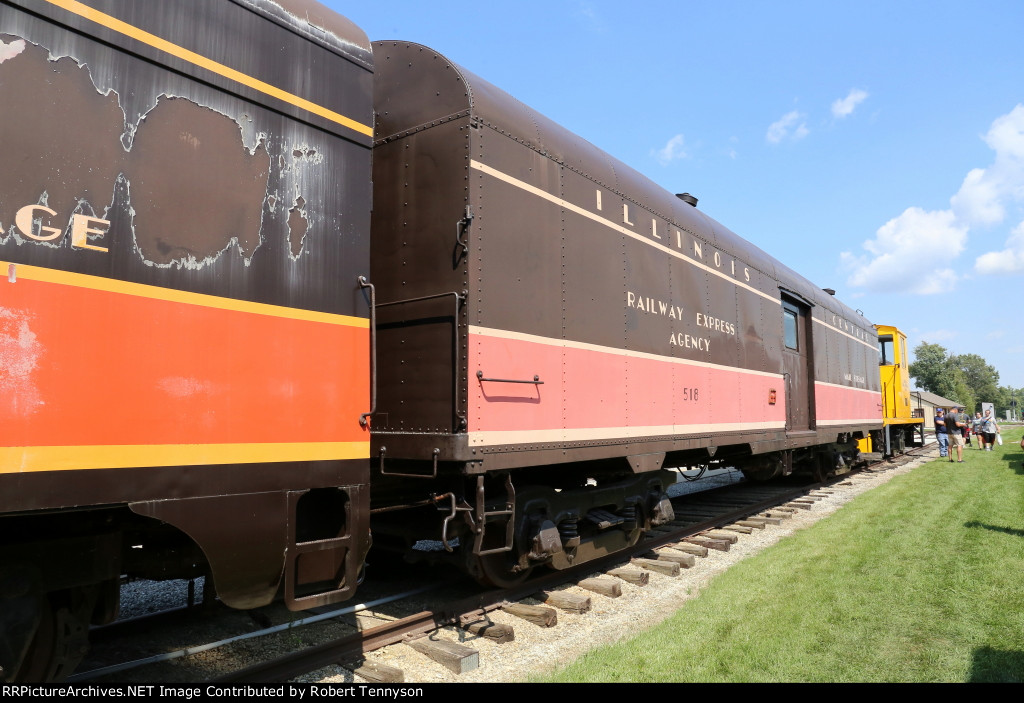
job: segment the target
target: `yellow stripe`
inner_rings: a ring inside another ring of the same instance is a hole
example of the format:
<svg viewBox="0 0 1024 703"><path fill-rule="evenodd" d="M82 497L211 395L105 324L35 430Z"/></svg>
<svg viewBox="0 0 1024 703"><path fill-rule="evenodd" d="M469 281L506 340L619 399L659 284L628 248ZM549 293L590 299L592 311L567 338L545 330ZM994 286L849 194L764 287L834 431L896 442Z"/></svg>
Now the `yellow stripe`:
<svg viewBox="0 0 1024 703"><path fill-rule="evenodd" d="M359 442L174 445L119 445L8 447L0 448L0 474L11 473L162 466L182 466L219 464L364 459L369 458L369 442Z"/></svg>
<svg viewBox="0 0 1024 703"><path fill-rule="evenodd" d="M0 273L13 271L15 280L28 280L90 289L100 291L226 310L271 316L303 321L364 328L369 329L369 320L365 318L327 313L227 298L83 274L0 261Z"/></svg>
<svg viewBox="0 0 1024 703"><path fill-rule="evenodd" d="M49 3L169 54L282 101L306 110L367 136L373 137L373 128L269 84L172 43L88 6L76 0L45 0Z"/></svg>

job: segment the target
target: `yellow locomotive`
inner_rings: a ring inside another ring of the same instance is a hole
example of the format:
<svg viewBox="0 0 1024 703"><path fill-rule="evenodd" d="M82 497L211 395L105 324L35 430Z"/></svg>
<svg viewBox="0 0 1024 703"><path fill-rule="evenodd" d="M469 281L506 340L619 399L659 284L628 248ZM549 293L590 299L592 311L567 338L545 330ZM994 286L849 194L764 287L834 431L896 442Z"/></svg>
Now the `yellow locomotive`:
<svg viewBox="0 0 1024 703"><path fill-rule="evenodd" d="M879 369L881 385L881 411L883 418L883 428L858 442L860 452L880 452L887 456L903 452L907 447L924 446L924 417L914 417L910 401L910 387L906 347L906 336L897 327L886 325L874 325L878 335L879 353Z"/></svg>

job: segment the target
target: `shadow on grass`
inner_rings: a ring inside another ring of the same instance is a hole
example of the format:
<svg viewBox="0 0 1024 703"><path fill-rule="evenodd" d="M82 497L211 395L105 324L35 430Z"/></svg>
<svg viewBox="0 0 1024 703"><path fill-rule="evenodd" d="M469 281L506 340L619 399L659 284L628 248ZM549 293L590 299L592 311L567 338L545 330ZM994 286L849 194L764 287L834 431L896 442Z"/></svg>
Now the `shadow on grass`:
<svg viewBox="0 0 1024 703"><path fill-rule="evenodd" d="M977 521L971 521L964 523L964 526L969 528L978 527L1015 536L1024 537L1024 529L1021 529L991 525Z"/></svg>
<svg viewBox="0 0 1024 703"><path fill-rule="evenodd" d="M968 682L992 682L1019 683L1024 682L1024 652L1000 650L985 647L975 651L970 672L969 673Z"/></svg>

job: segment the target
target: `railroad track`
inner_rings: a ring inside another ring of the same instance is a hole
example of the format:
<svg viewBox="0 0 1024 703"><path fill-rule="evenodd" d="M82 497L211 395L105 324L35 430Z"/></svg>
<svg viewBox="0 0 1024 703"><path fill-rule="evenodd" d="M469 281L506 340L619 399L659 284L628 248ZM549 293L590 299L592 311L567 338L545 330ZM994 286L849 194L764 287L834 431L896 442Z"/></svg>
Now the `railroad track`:
<svg viewBox="0 0 1024 703"><path fill-rule="evenodd" d="M182 682L202 678L218 682L273 682L293 679L338 662L372 682L402 681L403 671L379 665L366 654L399 644L417 649L450 671L467 672L479 664L480 658L469 646L427 636L444 628L458 628L460 640L500 642L513 639L516 626L498 622L494 614L517 611L533 623L556 622L559 614L587 612L590 597L598 601L616 593L633 580L671 579L711 553L727 551L746 536L781 525L794 515L807 510L836 486L912 460L912 455L876 466L868 474L855 472L837 480L813 484L740 484L673 498L676 521L647 534L645 541L630 549L567 571L549 572L514 589L479 592L473 584L436 582L426 587L443 590L443 595L414 594L421 602L428 596L432 606L401 616L403 606L381 608L375 603L307 615L302 619L331 625L336 636L303 637L296 622L272 622L277 616L224 610L223 616L235 619L235 628L247 631L229 640L236 651L242 643L274 636L285 641L273 645L249 644L246 650L261 650L261 662L246 665L245 654L231 654L220 657L231 673L217 674L215 669L163 663L128 674L126 669L103 669L94 657L89 670L75 676L75 680L124 680L138 676L146 682L183 675ZM216 646L182 647L178 659L216 651ZM566 588L578 582L598 595L580 595L580 587ZM203 629L202 618L191 621L191 630ZM538 626L522 620L518 632ZM417 578L428 578L429 569L416 570ZM374 618L383 624L367 626ZM355 622L362 612L363 623Z"/></svg>

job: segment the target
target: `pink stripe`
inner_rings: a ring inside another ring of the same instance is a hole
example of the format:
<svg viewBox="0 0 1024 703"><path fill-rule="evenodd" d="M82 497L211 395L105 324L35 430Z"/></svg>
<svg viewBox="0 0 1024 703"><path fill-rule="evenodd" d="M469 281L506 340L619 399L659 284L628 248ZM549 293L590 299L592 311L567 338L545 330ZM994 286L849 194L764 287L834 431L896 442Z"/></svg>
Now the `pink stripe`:
<svg viewBox="0 0 1024 703"><path fill-rule="evenodd" d="M882 405L880 392L866 391L862 389L847 388L815 383L815 393L817 420L822 422L848 420L858 421L870 418L877 418L880 426L882 419Z"/></svg>
<svg viewBox="0 0 1024 703"><path fill-rule="evenodd" d="M564 348L546 344L470 334L470 431L506 431L721 424L726 423L775 423L781 426L785 421L785 397L782 379L722 369L702 367L576 348ZM538 375L544 385L480 382L476 379L478 369L488 379L531 380ZM769 390L776 390L776 403L769 405Z"/></svg>

